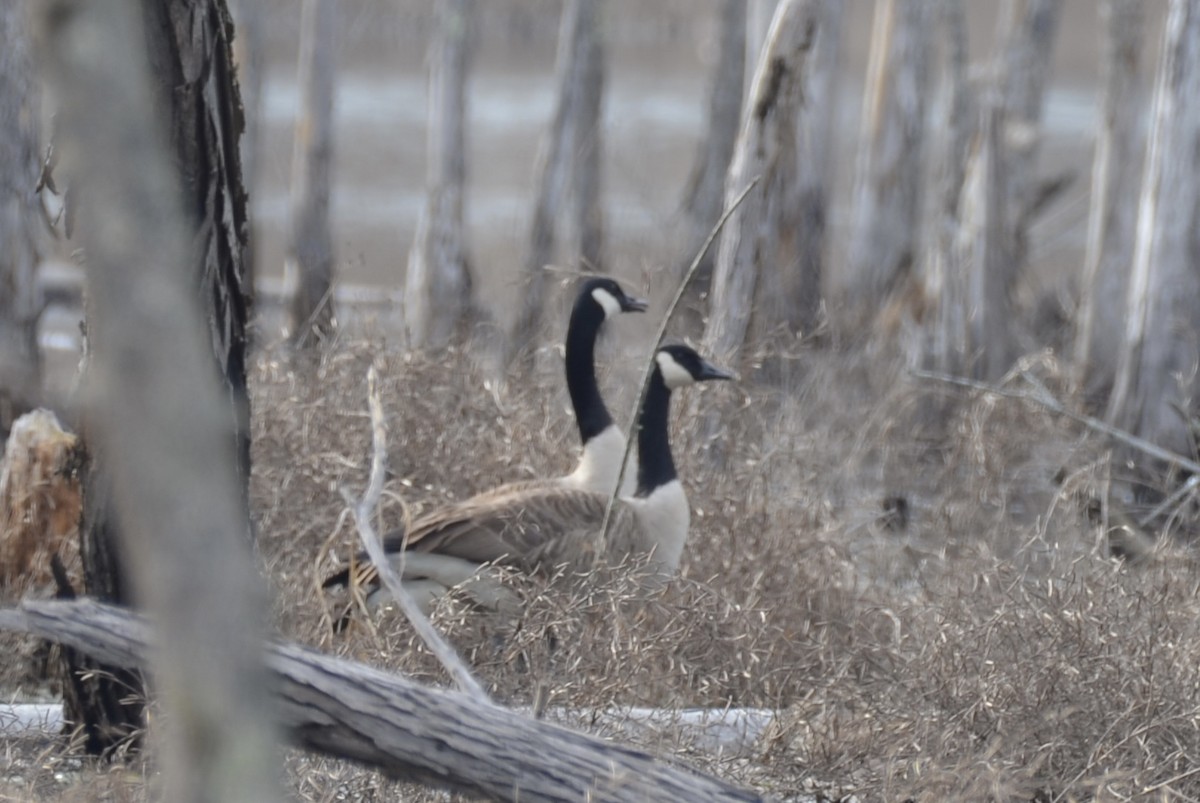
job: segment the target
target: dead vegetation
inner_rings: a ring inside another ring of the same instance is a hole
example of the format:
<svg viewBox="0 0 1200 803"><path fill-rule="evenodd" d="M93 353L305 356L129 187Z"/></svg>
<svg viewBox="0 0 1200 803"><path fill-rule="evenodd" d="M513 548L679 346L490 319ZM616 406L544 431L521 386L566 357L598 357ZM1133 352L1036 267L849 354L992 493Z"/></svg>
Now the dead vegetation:
<svg viewBox="0 0 1200 803"><path fill-rule="evenodd" d="M598 585L509 576L527 606L516 619L480 614L452 598L434 616L495 699L514 706L563 711L577 728L601 727L588 712L634 707L755 707L780 713L752 750L715 755L670 730L641 737L644 746L786 799L929 800L1167 800L1200 798L1200 608L1195 557L1181 538L1160 544L1134 562L1111 558L1105 529L1113 467L1099 438L1028 403L915 384L883 354L813 349L797 353L788 390L745 385L696 394L699 406L722 409L724 468L711 468L681 412L676 414L677 458L693 504L693 527L680 580L646 600L628 579ZM391 527L403 514L504 480L564 470L573 460L576 438L555 364L491 387L460 351L437 357L377 351L370 341L337 343L311 363L269 351L254 361L254 498L264 569L273 587L277 626L283 636L439 685L448 680L396 611L359 619L345 636L333 637L329 622L344 600L318 591L319 579L358 544L338 488L360 492L366 481L371 432L366 410L366 368L378 365L390 430L390 470L380 524ZM304 800L445 799L341 763L292 753L287 761L292 792ZM921 424L915 402L922 393L950 394L943 420ZM1028 364L1043 381L1066 398L1058 365L1048 357ZM21 792L44 800L62 797L34 771ZM145 791L124 777L112 799L144 799ZM635 384L612 376L605 387Z"/></svg>

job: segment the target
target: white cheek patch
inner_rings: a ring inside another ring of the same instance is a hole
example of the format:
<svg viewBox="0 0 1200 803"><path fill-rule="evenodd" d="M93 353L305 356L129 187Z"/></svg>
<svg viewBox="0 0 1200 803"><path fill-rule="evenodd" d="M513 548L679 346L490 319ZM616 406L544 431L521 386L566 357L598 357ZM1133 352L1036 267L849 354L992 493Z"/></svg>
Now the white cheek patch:
<svg viewBox="0 0 1200 803"><path fill-rule="evenodd" d="M656 359L661 374L668 389L673 390L694 383L695 379L689 371L677 362L669 352L661 351L656 354Z"/></svg>
<svg viewBox="0 0 1200 803"><path fill-rule="evenodd" d="M611 293L603 288L598 287L592 290L592 297L604 310L606 319L615 316L621 312L621 304Z"/></svg>

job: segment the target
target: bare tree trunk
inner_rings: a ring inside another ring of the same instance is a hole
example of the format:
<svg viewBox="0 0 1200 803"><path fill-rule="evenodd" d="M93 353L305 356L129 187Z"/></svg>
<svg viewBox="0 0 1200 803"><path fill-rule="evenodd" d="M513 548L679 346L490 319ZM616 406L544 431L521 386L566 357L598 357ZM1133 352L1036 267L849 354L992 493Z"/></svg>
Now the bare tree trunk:
<svg viewBox="0 0 1200 803"><path fill-rule="evenodd" d="M1006 0L1000 18L1005 28L1003 50L999 58L997 78L1003 101L1006 124L1003 156L1007 203L1005 214L1013 245L1013 262L1010 269L1014 277L1024 264L1028 228L1040 206L1037 197L1039 193L1034 173L1038 145L1042 137L1041 124L1045 92L1051 73L1053 51L1063 0Z"/></svg>
<svg viewBox="0 0 1200 803"><path fill-rule="evenodd" d="M943 301L943 318L956 327L965 327L965 337L958 331L951 342L951 355L970 375L987 380L997 380L1011 365L1012 345L1009 329L1012 316L1010 297L1011 241L1005 219L1007 166L1003 160L1004 110L998 98L986 98L981 105L979 128L967 166L960 203L958 239L950 289ZM954 341L965 344L961 351L953 347ZM955 296L965 292L965 304ZM966 320L957 317L965 312Z"/></svg>
<svg viewBox="0 0 1200 803"><path fill-rule="evenodd" d="M248 224L237 144L243 124L230 53L232 26L223 0L141 0L142 19L131 30L143 32L149 61L155 80L149 89L163 120L169 120L166 139L175 156L170 161L179 174L171 180L185 191L180 200L168 199L173 210L181 199L189 246L183 258L171 263L202 304L214 374L222 380L223 407L220 445L237 455L232 476L240 492L241 531L248 539L249 413L245 368L247 304L243 288L247 280L243 259ZM90 458L84 479L84 514L80 533L86 591L93 596L125 604L133 602L126 563L118 554L116 518L110 503L112 455L101 438L92 437L89 418L87 437ZM97 666L67 655L67 719L86 725L89 750L107 751L142 726L141 679L123 670ZM73 83L92 77L83 67L58 62L83 55L55 50L60 38L46 45L45 61L52 67L72 72L59 78L76 99L93 100ZM114 215L117 193L89 187L88 175L108 164L82 164L80 215L94 214L97 205ZM82 146L84 134L118 136L99 122L73 131L77 149L100 161L94 150L112 141ZM93 305L101 290L88 293L89 344L104 337L105 313ZM45 27L56 36L67 36L69 30L100 23L70 14ZM112 5L121 14L123 0L107 0L97 6L102 17ZM100 113L83 104L77 109L66 106L63 115ZM145 168L122 161L111 169L127 168L140 179ZM89 239L85 245L103 255L108 244ZM159 148L152 131L134 130ZM131 103L141 101L124 91L119 97ZM89 282L100 282L98 272L89 270ZM149 227L143 222L130 229L141 232ZM127 41L118 48L123 56L130 48ZM62 159L68 169L76 169L69 159ZM144 264L144 254L130 266Z"/></svg>
<svg viewBox="0 0 1200 803"><path fill-rule="evenodd" d="M697 153L685 191L684 206L686 232L685 259L678 264L678 275L681 276L721 215L724 196L724 184L737 135L741 112L746 59L747 13L745 0L723 0L717 17L718 55L713 70L709 95L708 116L704 135ZM712 257L707 256L697 274L697 282L702 284L711 273Z"/></svg>
<svg viewBox="0 0 1200 803"><path fill-rule="evenodd" d="M296 128L292 176L292 211L288 270L294 283L291 303L292 341L301 347L329 335L335 326L333 304L334 260L330 215L331 179L333 151L333 108L337 12L338 0L304 0L302 9L301 42L298 73L301 90L301 115Z"/></svg>
<svg viewBox="0 0 1200 803"><path fill-rule="evenodd" d="M474 4L472 0L443 0L440 7L441 20L430 60L427 196L408 261L405 295L405 320L410 346L440 348L447 345L470 305L471 283L463 231L463 204L465 185L465 121L470 23Z"/></svg>
<svg viewBox="0 0 1200 803"><path fill-rule="evenodd" d="M1133 271L1129 284L1125 337L1120 349L1108 418L1135 434L1184 455L1192 455L1195 447L1186 417L1194 415L1200 343L1200 189L1191 166L1200 148L1200 25L1200 0L1171 0L1154 94L1154 111L1139 207Z"/></svg>
<svg viewBox="0 0 1200 803"><path fill-rule="evenodd" d="M48 74L60 101L64 160L78 171L85 198L80 205L80 229L88 258L92 395L88 412L121 519L122 555L156 629L153 664L165 715L164 799L182 801L264 801L277 799L274 716L267 699L264 606L249 550L245 484L237 427L218 366L228 355L230 320L216 321L214 290L240 295L241 286L220 283L229 275L231 254L195 245L221 241L234 248L239 269L243 239L221 240L228 221L211 217L219 209L231 218L243 203L237 149L242 119L228 115L239 108L229 48L233 25L221 0L59 0L41 16ZM172 112L171 140L202 159L184 162L181 176L164 150L163 117L156 109ZM137 43L151 42L148 62L158 80L156 99ZM184 187L190 170L212 170L203 188ZM203 197L204 231L191 205ZM183 129L177 115L198 112Z"/></svg>
<svg viewBox="0 0 1200 803"><path fill-rule="evenodd" d="M968 65L966 19L962 0L939 0L937 29L942 40L939 97L928 140L931 157L930 183L934 190L927 206L928 228L923 232L925 256L912 275L908 294L898 299L898 325L904 329L904 341L909 365L955 373L968 371L969 345L966 322L970 318L964 265L957 260L956 243L960 225L959 208L976 122L970 89L967 82Z"/></svg>
<svg viewBox="0 0 1200 803"><path fill-rule="evenodd" d="M784 210L780 228L781 246L779 297L784 303L776 309L776 322L784 324L792 334L808 334L818 326L822 308L822 286L829 187L833 179L834 157L833 134L838 104L837 84L842 43L842 31L846 8L842 0L818 0L816 40L808 66L798 125L797 158L793 188L784 190L793 196ZM760 287L759 298L763 300L764 288Z"/></svg>
<svg viewBox="0 0 1200 803"><path fill-rule="evenodd" d="M722 233L712 285L708 321L704 335L704 349L718 360L732 363L742 348L753 317L757 328L769 329L784 318L779 307L786 302L785 298L762 299L757 290L764 264L777 272L793 269L795 254L787 264L776 263L781 243L780 230L796 222L795 197L787 196L794 185L798 134L797 119L808 79L807 60L817 37L818 3L813 0L785 0L778 7L756 73L726 186L727 201L736 198L756 175L762 179L730 217ZM756 296L767 306L754 310ZM827 110L805 109L806 114L820 114ZM778 287L781 282L778 276L770 280Z"/></svg>
<svg viewBox="0 0 1200 803"><path fill-rule="evenodd" d="M39 203L36 190L38 179L38 135L39 103L34 81L26 19L30 4L24 0L11 0L0 5L0 104L0 438L6 435L15 419L36 405L40 396L41 362L37 339L37 325L42 302L35 279L38 256Z"/></svg>
<svg viewBox="0 0 1200 803"><path fill-rule="evenodd" d="M1087 396L1098 397L1112 387L1122 335L1130 265L1132 261L1136 224L1136 206L1126 200L1135 197L1141 166L1141 109L1140 64L1145 12L1140 0L1106 0L1100 5L1105 25L1105 47L1101 65L1103 77L1103 118L1097 141L1093 165L1092 192L1085 257L1080 284L1081 303L1075 341L1075 367L1077 379Z"/></svg>
<svg viewBox="0 0 1200 803"><path fill-rule="evenodd" d="M866 315L874 315L879 309L883 299L914 264L918 248L926 101L930 84L929 51L933 4L927 0L882 0L876 9L865 103L863 138L858 159L855 195L853 233L848 256L850 302Z"/></svg>
<svg viewBox="0 0 1200 803"><path fill-rule="evenodd" d="M600 0L567 0L563 13L556 64L557 90L552 121L541 142L535 181L537 187L528 256L524 271L520 306L508 348L508 360L529 350L540 330L546 291L545 268L553 259L557 225L563 205L570 201L578 240L577 253L590 262L593 269L599 268L600 228L602 224L599 205L600 105L603 92L603 57L600 36ZM566 196L574 173L576 196L569 200Z"/></svg>

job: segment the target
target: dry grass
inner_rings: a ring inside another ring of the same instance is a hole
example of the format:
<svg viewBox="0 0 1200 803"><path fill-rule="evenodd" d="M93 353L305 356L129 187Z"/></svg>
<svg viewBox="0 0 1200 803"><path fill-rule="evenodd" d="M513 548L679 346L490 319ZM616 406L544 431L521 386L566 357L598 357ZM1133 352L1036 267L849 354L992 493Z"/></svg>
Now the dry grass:
<svg viewBox="0 0 1200 803"><path fill-rule="evenodd" d="M953 396L929 424L920 403L946 390L907 383L886 354L815 348L797 354L786 391L751 384L689 391L699 408L722 410L724 467L712 467L681 414L676 416L676 454L693 502L693 528L681 580L646 599L628 578L585 584L509 576L527 606L515 621L478 613L450 599L434 616L496 699L518 707L542 703L578 712L578 726L590 727L586 712L622 706L744 706L777 709L777 722L747 755L714 755L672 732L643 740L647 748L789 799L854 796L859 800L1200 800L1200 583L1192 551L1175 540L1132 565L1111 559L1091 499L1106 498L1112 470L1102 443L1035 407L1011 400ZM379 365L390 428L390 475L382 517L385 527L418 509L509 479L568 470L577 440L555 362L492 388L458 351L436 358L377 351L366 341L339 343L311 361L265 352L254 361L254 492L263 560L275 594L277 626L285 637L439 684L447 678L397 613L385 612L333 638L328 617L342 602L317 590L319 579L356 545L338 488L365 485L370 434L364 383L369 364ZM291 753L287 768L293 794L304 800L444 799L339 762ZM1047 357L1032 367L1060 391L1058 367ZM632 370L607 378L606 386L634 386ZM899 497L907 503L905 520L883 513ZM108 799L144 799L124 787Z"/></svg>

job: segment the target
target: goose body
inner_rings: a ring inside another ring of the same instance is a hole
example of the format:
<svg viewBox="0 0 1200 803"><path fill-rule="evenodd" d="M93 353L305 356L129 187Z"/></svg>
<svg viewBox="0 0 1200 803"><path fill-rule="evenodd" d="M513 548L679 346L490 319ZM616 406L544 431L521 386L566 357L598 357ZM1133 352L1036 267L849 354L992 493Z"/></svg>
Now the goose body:
<svg viewBox="0 0 1200 803"><path fill-rule="evenodd" d="M434 510L417 518L408 530L389 533L383 544L403 582L429 604L452 587L473 578L484 563L507 565L530 573L564 566L584 570L591 566L610 493L545 483L539 485L504 488ZM649 555L649 564L662 576L677 572L688 531L690 515L687 497L677 476L669 441L669 403L672 390L698 381L730 379L731 375L713 366L687 346L663 346L658 352L647 395L639 416L637 485L634 495L619 497L612 511L605 557L611 560ZM363 563L358 574L358 583L370 587L379 585L374 567ZM325 587L349 583L349 568L327 578Z"/></svg>

